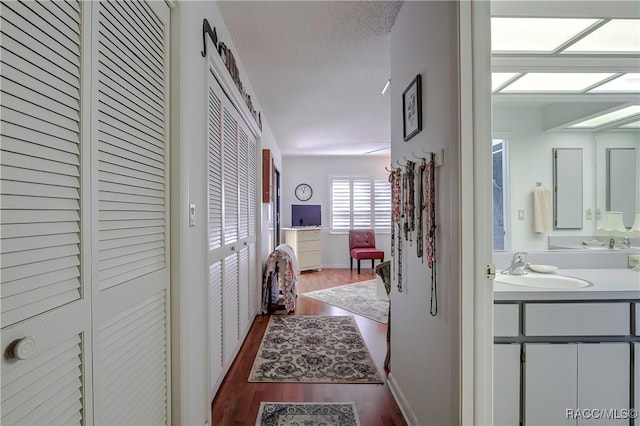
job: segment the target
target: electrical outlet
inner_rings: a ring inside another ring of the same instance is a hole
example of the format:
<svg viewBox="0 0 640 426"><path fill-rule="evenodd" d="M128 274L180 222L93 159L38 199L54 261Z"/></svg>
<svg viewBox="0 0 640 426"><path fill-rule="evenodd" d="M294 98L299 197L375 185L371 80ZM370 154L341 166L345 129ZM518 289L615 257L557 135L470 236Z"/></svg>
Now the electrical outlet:
<svg viewBox="0 0 640 426"><path fill-rule="evenodd" d="M628 255L628 266L629 268L633 268L640 264L640 255Z"/></svg>

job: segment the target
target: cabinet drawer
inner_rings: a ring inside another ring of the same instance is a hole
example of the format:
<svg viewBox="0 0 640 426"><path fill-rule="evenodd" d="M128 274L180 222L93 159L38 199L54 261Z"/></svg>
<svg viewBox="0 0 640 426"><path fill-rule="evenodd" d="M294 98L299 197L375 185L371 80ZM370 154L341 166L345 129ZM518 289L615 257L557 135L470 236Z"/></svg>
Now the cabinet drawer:
<svg viewBox="0 0 640 426"><path fill-rule="evenodd" d="M517 337L519 334L519 305L515 304L496 304L494 307L494 336L499 337Z"/></svg>
<svg viewBox="0 0 640 426"><path fill-rule="evenodd" d="M300 241L297 245L298 256L299 255L305 252L316 251L320 251L320 242L318 241Z"/></svg>
<svg viewBox="0 0 640 426"><path fill-rule="evenodd" d="M309 241L320 240L320 232L322 232L318 229L313 229L315 230L311 230L297 231L297 238L298 242Z"/></svg>
<svg viewBox="0 0 640 426"><path fill-rule="evenodd" d="M300 270L313 269L321 267L321 253L322 252L318 251L313 252L299 253L297 258L298 268Z"/></svg>
<svg viewBox="0 0 640 426"><path fill-rule="evenodd" d="M635 303L635 334L636 336L640 336L640 303Z"/></svg>
<svg viewBox="0 0 640 426"><path fill-rule="evenodd" d="M525 334L531 336L578 336L601 335L628 335L630 331L630 303L560 303L550 304L542 303L540 304L526 304L525 311Z"/></svg>

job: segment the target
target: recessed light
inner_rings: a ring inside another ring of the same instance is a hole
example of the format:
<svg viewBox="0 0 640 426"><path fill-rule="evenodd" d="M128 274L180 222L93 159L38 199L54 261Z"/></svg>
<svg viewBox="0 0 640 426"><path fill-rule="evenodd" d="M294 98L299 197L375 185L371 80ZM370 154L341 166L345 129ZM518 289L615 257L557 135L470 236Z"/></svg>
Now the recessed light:
<svg viewBox="0 0 640 426"><path fill-rule="evenodd" d="M623 125L619 127L621 128L633 128L640 129L640 120L639 120L628 123L627 123Z"/></svg>
<svg viewBox="0 0 640 426"><path fill-rule="evenodd" d="M581 92L597 83L614 75L614 73L527 73L501 90L501 92Z"/></svg>
<svg viewBox="0 0 640 426"><path fill-rule="evenodd" d="M590 92L640 92L640 73L627 73L594 88L588 91Z"/></svg>
<svg viewBox="0 0 640 426"><path fill-rule="evenodd" d="M598 21L597 19L583 19L531 18L506 17L492 17L491 23L492 51L497 52L509 51L514 52L552 52L577 35Z"/></svg>
<svg viewBox="0 0 640 426"><path fill-rule="evenodd" d="M573 53L636 53L640 52L640 19L613 19L567 48L562 52Z"/></svg>
<svg viewBox="0 0 640 426"><path fill-rule="evenodd" d="M494 91L510 80L521 73L514 72L496 72L492 74L492 91Z"/></svg>

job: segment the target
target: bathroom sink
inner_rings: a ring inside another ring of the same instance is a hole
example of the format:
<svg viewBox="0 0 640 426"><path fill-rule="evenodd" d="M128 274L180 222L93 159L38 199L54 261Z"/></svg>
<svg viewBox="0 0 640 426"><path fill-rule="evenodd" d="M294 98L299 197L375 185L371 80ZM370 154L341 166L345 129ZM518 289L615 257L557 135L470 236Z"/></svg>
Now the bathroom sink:
<svg viewBox="0 0 640 426"><path fill-rule="evenodd" d="M502 283L530 287L553 289L575 289L590 286L589 282L580 279L552 274L542 274L531 272L529 272L525 275L509 275L500 273L496 274L495 280Z"/></svg>

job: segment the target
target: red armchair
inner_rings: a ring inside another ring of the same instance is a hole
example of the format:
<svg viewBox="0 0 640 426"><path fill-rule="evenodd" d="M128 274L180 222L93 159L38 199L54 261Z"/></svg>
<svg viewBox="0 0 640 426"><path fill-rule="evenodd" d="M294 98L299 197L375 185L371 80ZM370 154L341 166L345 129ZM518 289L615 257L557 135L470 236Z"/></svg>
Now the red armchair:
<svg viewBox="0 0 640 426"><path fill-rule="evenodd" d="M364 230L349 230L350 269L353 270L353 259L357 260L358 275L360 272L360 260L365 259L371 259L372 263L372 270L374 266L375 259L384 260L384 251L375 248L375 232L371 229Z"/></svg>

